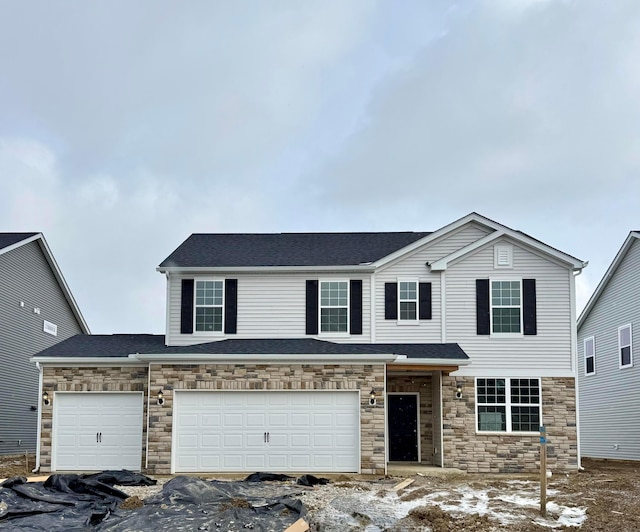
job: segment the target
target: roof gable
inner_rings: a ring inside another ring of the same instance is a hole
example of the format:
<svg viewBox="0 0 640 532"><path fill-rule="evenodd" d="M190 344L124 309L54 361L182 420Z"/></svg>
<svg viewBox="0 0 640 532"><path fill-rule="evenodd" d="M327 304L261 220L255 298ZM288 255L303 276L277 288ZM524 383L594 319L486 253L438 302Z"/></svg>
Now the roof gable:
<svg viewBox="0 0 640 532"><path fill-rule="evenodd" d="M0 255L7 253L20 247L32 242L36 241L62 291L64 296L80 327L85 334L90 334L90 330L71 292L53 255L42 233L0 233Z"/></svg>
<svg viewBox="0 0 640 532"><path fill-rule="evenodd" d="M382 267L471 223L475 223L490 229L493 233L458 252L451 257L441 259L439 266L446 270L446 263L474 250L480 245L501 236L507 236L575 269L584 268L586 263L541 242L520 231L514 230L473 212L433 232L286 233L266 234L193 234L156 268L161 272L175 269L308 267L357 267L367 266L373 269Z"/></svg>
<svg viewBox="0 0 640 532"><path fill-rule="evenodd" d="M578 319L577 324L578 329L579 329L593 308L608 284L612 278L632 246L637 240L640 240L640 231L631 231L618 252L582 311Z"/></svg>
<svg viewBox="0 0 640 532"><path fill-rule="evenodd" d="M34 232L24 233L10 233L4 232L0 234L0 254L4 253L15 247L17 247L16 244L22 245L24 242L23 241L30 239L39 234Z"/></svg>

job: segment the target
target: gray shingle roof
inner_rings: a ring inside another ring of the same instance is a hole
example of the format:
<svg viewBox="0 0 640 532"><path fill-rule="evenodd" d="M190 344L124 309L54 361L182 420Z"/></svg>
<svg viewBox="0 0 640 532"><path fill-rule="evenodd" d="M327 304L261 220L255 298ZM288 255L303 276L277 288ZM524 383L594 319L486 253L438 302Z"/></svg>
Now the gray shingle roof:
<svg viewBox="0 0 640 532"><path fill-rule="evenodd" d="M0 249L7 247L38 234L39 233L32 232L28 233L0 233Z"/></svg>
<svg viewBox="0 0 640 532"><path fill-rule="evenodd" d="M351 355L392 354L405 355L409 358L440 359L449 359L453 361L469 360L465 352L456 344L352 344L328 342L311 338L295 339L230 339L188 346L165 346L165 337L161 335L131 334L117 334L113 335L77 335L70 338L38 353L35 357L126 357L130 354L218 354L241 355L258 354L271 355L290 354L311 355L320 354Z"/></svg>
<svg viewBox="0 0 640 532"><path fill-rule="evenodd" d="M265 234L193 234L160 264L160 268L169 267L246 267L269 266L344 266L365 264L376 261L430 234L429 232L362 232L358 233L287 233Z"/></svg>

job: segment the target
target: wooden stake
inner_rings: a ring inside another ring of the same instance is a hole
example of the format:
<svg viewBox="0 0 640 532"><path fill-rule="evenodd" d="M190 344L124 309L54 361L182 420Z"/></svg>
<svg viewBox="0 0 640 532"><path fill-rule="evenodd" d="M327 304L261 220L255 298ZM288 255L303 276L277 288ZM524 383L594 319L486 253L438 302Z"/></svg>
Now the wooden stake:
<svg viewBox="0 0 640 532"><path fill-rule="evenodd" d="M304 519L300 518L283 532L306 532L310 529L308 524Z"/></svg>
<svg viewBox="0 0 640 532"><path fill-rule="evenodd" d="M544 426L540 426L540 511L542 516L546 518L546 485L547 481L546 468L546 430Z"/></svg>

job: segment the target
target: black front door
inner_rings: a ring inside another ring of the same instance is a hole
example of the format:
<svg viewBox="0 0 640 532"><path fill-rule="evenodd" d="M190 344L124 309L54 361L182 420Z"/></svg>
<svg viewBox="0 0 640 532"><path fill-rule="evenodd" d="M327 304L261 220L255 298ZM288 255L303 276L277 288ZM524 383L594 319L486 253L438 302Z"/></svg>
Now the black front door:
<svg viewBox="0 0 640 532"><path fill-rule="evenodd" d="M388 419L389 453L389 461L418 461L418 435L417 412L418 395L393 395L388 395Z"/></svg>

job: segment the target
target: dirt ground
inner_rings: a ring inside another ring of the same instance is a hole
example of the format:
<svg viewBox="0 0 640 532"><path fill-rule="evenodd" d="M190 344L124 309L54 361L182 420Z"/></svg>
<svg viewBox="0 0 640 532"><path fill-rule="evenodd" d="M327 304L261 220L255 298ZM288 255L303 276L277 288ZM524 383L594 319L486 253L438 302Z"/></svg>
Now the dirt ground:
<svg viewBox="0 0 640 532"><path fill-rule="evenodd" d="M318 486L302 498L309 511L308 518L312 531L338 530L332 525L331 517L341 523L342 530L384 530L388 532L427 531L439 532L460 531L487 532L513 531L534 532L543 530L626 531L640 530L640 463L584 459L583 464L584 471L568 474L555 473L548 481L548 520L541 520L537 504L538 477L518 475L461 475L445 477L415 476L413 485L396 493L392 489L395 479L381 479L376 482L352 479L345 476L327 486ZM0 478L30 475L34 464L34 456L29 454L29 471L24 456L0 456ZM381 525L373 515L376 510L376 500L384 511L394 512L397 518L391 526ZM345 516L352 521L347 527ZM560 514L570 517L565 521ZM356 511L360 500L362 508Z"/></svg>

